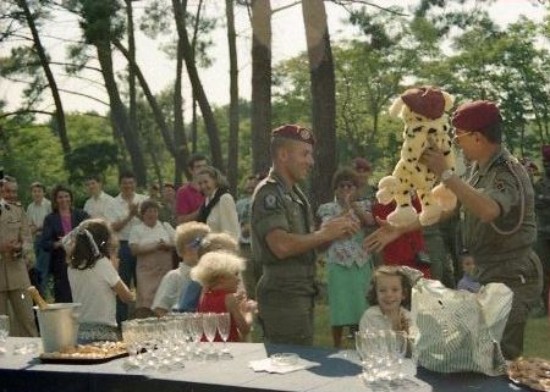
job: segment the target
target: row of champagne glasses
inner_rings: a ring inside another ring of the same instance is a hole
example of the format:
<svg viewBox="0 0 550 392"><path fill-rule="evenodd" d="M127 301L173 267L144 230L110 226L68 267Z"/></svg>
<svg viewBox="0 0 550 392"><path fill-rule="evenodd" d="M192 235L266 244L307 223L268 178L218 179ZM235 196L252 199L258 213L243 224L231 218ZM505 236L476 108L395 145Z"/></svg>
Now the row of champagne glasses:
<svg viewBox="0 0 550 392"><path fill-rule="evenodd" d="M370 329L356 332L355 337L356 349L361 361L362 369L362 377L365 382L370 383L396 380L404 378L403 367L403 362L408 350L409 344L409 338L407 333L402 331L384 330L371 331Z"/></svg>
<svg viewBox="0 0 550 392"><path fill-rule="evenodd" d="M126 364L129 369L156 370L169 370L182 367L185 360L194 359L206 359L231 358L231 355L225 343L229 337L230 317L229 313L181 313L168 315L160 319L152 318L129 320L122 323L123 338L127 345L130 356ZM224 343L224 347L219 354L213 344L218 333ZM209 342L208 348L204 347L200 340Z"/></svg>

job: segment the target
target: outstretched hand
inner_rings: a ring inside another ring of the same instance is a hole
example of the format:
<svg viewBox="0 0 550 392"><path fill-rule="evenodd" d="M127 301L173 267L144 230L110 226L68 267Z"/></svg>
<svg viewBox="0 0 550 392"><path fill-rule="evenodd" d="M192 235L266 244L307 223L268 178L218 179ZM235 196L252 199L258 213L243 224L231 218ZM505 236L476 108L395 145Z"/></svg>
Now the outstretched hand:
<svg viewBox="0 0 550 392"><path fill-rule="evenodd" d="M377 217L376 219L377 223L380 227L374 232L371 235L367 236L363 242L363 247L369 252L379 252L383 250L386 245L395 240L401 235L399 229L391 225L385 220L383 220Z"/></svg>

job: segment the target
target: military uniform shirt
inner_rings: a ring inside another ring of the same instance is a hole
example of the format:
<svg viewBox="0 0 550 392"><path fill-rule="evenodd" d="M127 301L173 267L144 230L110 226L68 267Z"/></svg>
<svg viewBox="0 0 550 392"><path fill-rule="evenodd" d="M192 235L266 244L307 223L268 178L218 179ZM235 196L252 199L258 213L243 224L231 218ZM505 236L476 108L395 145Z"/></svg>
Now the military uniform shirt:
<svg viewBox="0 0 550 392"><path fill-rule="evenodd" d="M312 296L315 292L314 284L316 255L314 250L282 260L278 259L269 248L266 239L267 234L276 229L280 229L293 234L307 234L313 232L313 219L310 206L304 194L296 185L289 189L278 174L272 170L268 175L258 186L253 197L251 224L251 241L254 258L263 264L263 277L257 290L267 292L281 292L287 295L295 295Z"/></svg>
<svg viewBox="0 0 550 392"><path fill-rule="evenodd" d="M497 202L501 210L501 214L493 222L499 230L511 232L522 218L521 228L511 235L502 234L497 232L490 223L485 223L464 208L464 222L463 229L464 245L474 257L479 271L479 278L481 283L498 280L516 278L520 275L524 278L535 277L536 269L526 261L532 245L536 238L536 230L534 208L534 192L528 176L524 169L506 149L502 148L484 167L475 166L468 182L479 191ZM525 197L521 197L520 186L519 180Z"/></svg>

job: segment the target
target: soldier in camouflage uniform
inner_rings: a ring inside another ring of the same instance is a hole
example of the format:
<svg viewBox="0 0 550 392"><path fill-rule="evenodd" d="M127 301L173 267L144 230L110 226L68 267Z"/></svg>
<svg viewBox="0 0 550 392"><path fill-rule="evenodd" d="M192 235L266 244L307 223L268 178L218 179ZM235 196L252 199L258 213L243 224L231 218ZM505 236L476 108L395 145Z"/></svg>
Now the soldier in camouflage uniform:
<svg viewBox="0 0 550 392"><path fill-rule="evenodd" d="M268 176L257 186L253 196L251 220L251 241L253 257L263 265L263 273L257 287L257 299L260 320L264 331L264 337L267 342L287 344L313 345L313 323L314 297L316 293L315 278L316 248L332 241L350 236L359 230L358 224L346 215L328 222L315 232L312 212L308 200L297 184L306 178L313 165L313 154L314 138L312 132L306 128L295 125L285 125L273 130L270 148L272 167Z"/></svg>
<svg viewBox="0 0 550 392"><path fill-rule="evenodd" d="M8 314L8 300L11 305L14 329L10 335L15 336L22 336L33 337L38 336L32 308L32 301L26 290L30 285L28 270L34 259L33 243L30 229L25 212L17 200L17 184L14 179L3 179L2 193L4 197L0 201L0 314Z"/></svg>
<svg viewBox="0 0 550 392"><path fill-rule="evenodd" d="M548 312L550 269L550 145L546 145L542 147L542 154L544 170L543 176L535 185L535 206L537 221L537 244L536 249L542 263L544 275L543 280L543 290L542 299L547 314Z"/></svg>
<svg viewBox="0 0 550 392"><path fill-rule="evenodd" d="M456 130L454 141L462 148L466 158L474 162L469 180L463 181L446 164L442 152L436 149L428 149L421 158L428 166L457 196L461 204L463 244L474 258L477 266L476 278L482 284L497 282L506 284L514 293L512 306L501 342L502 351L506 359L512 360L522 355L524 332L529 312L539 299L542 287L542 269L540 261L532 248L536 237L536 229L533 186L525 169L501 144L502 136L502 119L497 105L488 101L475 101L460 106L454 114L452 123ZM364 241L367 248L376 250L399 236L402 229L395 230L385 225Z"/></svg>

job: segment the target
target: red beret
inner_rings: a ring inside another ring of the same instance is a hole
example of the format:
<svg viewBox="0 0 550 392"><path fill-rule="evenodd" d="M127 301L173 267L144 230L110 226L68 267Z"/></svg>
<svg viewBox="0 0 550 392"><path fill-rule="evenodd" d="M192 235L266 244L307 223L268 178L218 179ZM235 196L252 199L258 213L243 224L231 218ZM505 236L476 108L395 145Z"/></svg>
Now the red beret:
<svg viewBox="0 0 550 392"><path fill-rule="evenodd" d="M543 161L550 161L550 145L543 145L542 148L542 155Z"/></svg>
<svg viewBox="0 0 550 392"><path fill-rule="evenodd" d="M358 157L353 160L353 166L356 171L371 171L371 165L369 161L363 158L359 157Z"/></svg>
<svg viewBox="0 0 550 392"><path fill-rule="evenodd" d="M292 124L288 124L275 128L272 132L272 139L277 138L283 138L290 139L307 143L313 145L315 144L315 139L312 131L307 128L298 125Z"/></svg>
<svg viewBox="0 0 550 392"><path fill-rule="evenodd" d="M437 119L443 115L445 108L445 99L441 91L438 89L430 87L422 87L418 88L407 89L400 97L403 101L412 111L430 119Z"/></svg>
<svg viewBox="0 0 550 392"><path fill-rule="evenodd" d="M488 128L501 122L502 120L499 109L494 102L479 100L460 105L454 113L452 120L452 125L456 128L473 132L483 132Z"/></svg>

